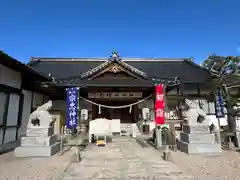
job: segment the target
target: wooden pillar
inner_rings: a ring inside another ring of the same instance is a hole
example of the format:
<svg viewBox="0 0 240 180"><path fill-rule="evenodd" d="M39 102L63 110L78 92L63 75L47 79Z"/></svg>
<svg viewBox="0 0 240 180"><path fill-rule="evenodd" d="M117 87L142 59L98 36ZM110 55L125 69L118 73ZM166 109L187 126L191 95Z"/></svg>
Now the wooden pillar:
<svg viewBox="0 0 240 180"><path fill-rule="evenodd" d="M132 117L133 118L132 123L137 123L139 121L138 116L138 109L137 105L136 105L132 107L132 114L133 112Z"/></svg>
<svg viewBox="0 0 240 180"><path fill-rule="evenodd" d="M96 105L93 105L92 103L92 120L96 119L97 112Z"/></svg>

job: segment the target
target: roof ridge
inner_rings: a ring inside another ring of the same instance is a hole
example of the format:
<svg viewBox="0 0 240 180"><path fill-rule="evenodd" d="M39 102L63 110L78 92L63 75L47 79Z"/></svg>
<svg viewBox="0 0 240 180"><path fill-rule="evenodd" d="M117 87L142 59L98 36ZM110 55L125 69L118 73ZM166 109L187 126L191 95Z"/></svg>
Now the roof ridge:
<svg viewBox="0 0 240 180"><path fill-rule="evenodd" d="M108 58L45 58L31 57L30 59L30 63L33 62L39 61L43 61L50 62L48 61L55 62L72 62L83 61L87 61L91 62L91 61L95 62L97 61L101 62L103 61L107 61L110 59ZM129 58L125 57L127 58L121 58L121 61L126 62L132 62L136 61L143 62L150 62L167 61L183 61L187 59L185 58Z"/></svg>
<svg viewBox="0 0 240 180"><path fill-rule="evenodd" d="M109 59L109 57L36 57L32 56L29 58L38 59ZM119 59L188 59L190 58L182 57L122 57Z"/></svg>

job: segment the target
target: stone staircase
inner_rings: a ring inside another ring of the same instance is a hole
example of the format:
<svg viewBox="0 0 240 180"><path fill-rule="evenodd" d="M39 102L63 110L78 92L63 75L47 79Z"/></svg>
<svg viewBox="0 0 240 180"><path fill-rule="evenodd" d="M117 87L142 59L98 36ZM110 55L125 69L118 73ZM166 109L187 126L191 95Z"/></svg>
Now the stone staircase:
<svg viewBox="0 0 240 180"><path fill-rule="evenodd" d="M121 135L124 136L128 136L132 135L132 124L130 123L121 123L120 125L121 131ZM136 129L136 135L139 136L141 135L141 133L138 127Z"/></svg>

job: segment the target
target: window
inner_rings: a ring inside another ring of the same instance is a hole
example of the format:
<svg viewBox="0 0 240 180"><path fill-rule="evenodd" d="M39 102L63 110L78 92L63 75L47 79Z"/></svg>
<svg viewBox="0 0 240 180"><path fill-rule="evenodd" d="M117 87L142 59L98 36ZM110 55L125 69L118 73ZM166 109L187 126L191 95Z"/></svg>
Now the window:
<svg viewBox="0 0 240 180"><path fill-rule="evenodd" d="M20 111L19 107L20 95L11 93L9 97L9 99L8 112L6 125L9 126L17 126L18 124L18 119L19 109Z"/></svg>
<svg viewBox="0 0 240 180"><path fill-rule="evenodd" d="M0 106L0 126L4 125L5 123L5 114L7 110L7 106L5 105L7 105L8 97L8 93L4 92L0 92L0 103L1 101Z"/></svg>

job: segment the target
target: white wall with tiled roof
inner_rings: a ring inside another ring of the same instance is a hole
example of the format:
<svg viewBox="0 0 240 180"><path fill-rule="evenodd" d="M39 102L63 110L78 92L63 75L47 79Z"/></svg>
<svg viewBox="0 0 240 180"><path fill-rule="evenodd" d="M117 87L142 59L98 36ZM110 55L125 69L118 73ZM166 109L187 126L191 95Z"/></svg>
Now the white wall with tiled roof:
<svg viewBox="0 0 240 180"><path fill-rule="evenodd" d="M33 108L41 105L46 102L49 98L41 94L22 89L21 88L22 80L21 73L10 68L0 64L0 86L4 86L6 90L0 89L0 152L4 151L10 148L10 149L14 148L17 144L16 142L23 136L26 134L26 130L28 119ZM21 122L21 126L18 126L18 120L19 112L21 116L20 118ZM21 96L24 99L21 103ZM7 116L3 115L7 112ZM12 91L9 89L15 89ZM22 105L22 108L19 107Z"/></svg>
<svg viewBox="0 0 240 180"><path fill-rule="evenodd" d="M20 96L22 96L18 93L14 93L4 92L0 90L0 126L3 126L0 129L0 145L2 145L16 140L17 127L18 121L18 117L20 101ZM21 75L20 73L2 65L0 65L0 84L13 88L20 90L21 88ZM5 112L7 112L7 116L5 117L4 118ZM9 101L7 107L6 105L7 101ZM6 121L5 123L5 119L6 117ZM1 147L0 150L1 152Z"/></svg>

